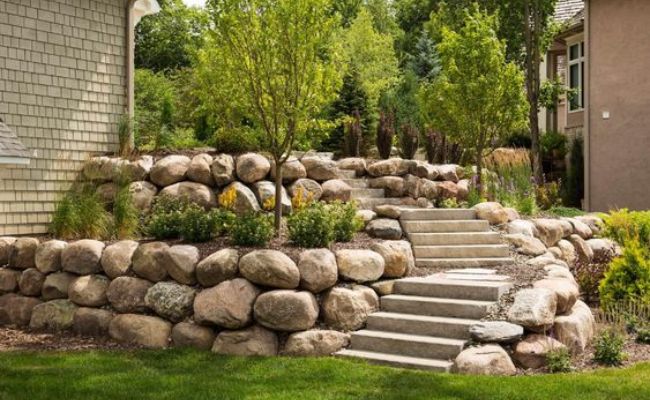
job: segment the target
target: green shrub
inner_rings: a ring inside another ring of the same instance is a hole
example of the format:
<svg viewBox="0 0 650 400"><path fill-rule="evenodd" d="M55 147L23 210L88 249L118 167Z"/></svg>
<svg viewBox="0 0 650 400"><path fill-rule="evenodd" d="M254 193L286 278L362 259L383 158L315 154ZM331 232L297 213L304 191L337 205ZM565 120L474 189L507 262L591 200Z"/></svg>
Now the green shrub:
<svg viewBox="0 0 650 400"><path fill-rule="evenodd" d="M504 142L504 147L515 148L525 148L530 149L532 144L532 140L529 133L515 133L506 138Z"/></svg>
<svg viewBox="0 0 650 400"><path fill-rule="evenodd" d="M636 330L636 341L637 343L646 344L650 344L650 327L644 327Z"/></svg>
<svg viewBox="0 0 650 400"><path fill-rule="evenodd" d="M623 352L623 348L625 341L623 334L615 329L610 328L601 332L597 337L595 341L595 349L594 360L600 364L610 366L617 366L622 364L627 355Z"/></svg>
<svg viewBox="0 0 650 400"><path fill-rule="evenodd" d="M573 218L579 216L585 215L585 211L577 208L568 207L560 206L555 206L546 210L547 214L557 217L562 217Z"/></svg>
<svg viewBox="0 0 650 400"><path fill-rule="evenodd" d="M274 234L274 230L271 216L259 213L248 213L236 219L231 228L230 234L234 244L241 246L264 246L270 241Z"/></svg>
<svg viewBox="0 0 650 400"><path fill-rule="evenodd" d="M210 217L214 223L213 228L213 232L215 236L221 236L229 232L238 217L232 211L220 208L216 208L210 211Z"/></svg>
<svg viewBox="0 0 650 400"><path fill-rule="evenodd" d="M114 225L115 236L120 239L131 238L136 236L140 225L140 213L134 203L131 192L128 185L124 185L117 190L112 210Z"/></svg>
<svg viewBox="0 0 650 400"><path fill-rule="evenodd" d="M55 209L50 227L50 231L55 237L63 239L76 239L81 238L106 239L110 238L111 224L110 214L106 211L103 203L97 194L93 185L87 184L82 184L74 187L60 200Z"/></svg>
<svg viewBox="0 0 650 400"><path fill-rule="evenodd" d="M605 274L604 278L601 282L599 287L601 303L606 307L618 302L628 302L646 304L650 302L650 251L635 240L629 240L624 248L621 256L613 260Z"/></svg>
<svg viewBox="0 0 650 400"><path fill-rule="evenodd" d="M563 373L572 371L573 369L571 362L571 355L566 347L554 349L547 353L546 359L548 371L551 373Z"/></svg>
<svg viewBox="0 0 650 400"><path fill-rule="evenodd" d="M650 248L650 211L630 211L627 209L622 209L617 211L612 211L609 215L605 215L603 219L605 226L603 235L610 238L625 247L628 241L638 240L645 248Z"/></svg>
<svg viewBox="0 0 650 400"><path fill-rule="evenodd" d="M180 220L180 236L185 240L191 242L205 242L211 239L216 229L216 220L212 218L212 215L204 210L204 208L192 203L181 213Z"/></svg>
<svg viewBox="0 0 650 400"><path fill-rule="evenodd" d="M156 197L150 214L147 220L145 232L149 235L159 240L164 239L176 238L180 237L183 212L188 208L189 204L188 200L183 198L176 198L165 195L161 195Z"/></svg>
<svg viewBox="0 0 650 400"><path fill-rule="evenodd" d="M221 128L214 132L213 136L209 143L219 152L233 154L237 154L260 150L260 137L258 132L248 127L242 127L235 129Z"/></svg>
<svg viewBox="0 0 650 400"><path fill-rule="evenodd" d="M561 133L555 132L547 132L541 136L540 141L542 152L542 154L549 156L553 155L559 159L564 158L567 153L567 139L566 135Z"/></svg>
<svg viewBox="0 0 650 400"><path fill-rule="evenodd" d="M357 215L357 207L355 203L345 203L335 202L328 206L331 215L333 219L333 228L334 232L333 237L334 241L339 242L348 242L352 240L355 234L362 229L364 225L362 220Z"/></svg>
<svg viewBox="0 0 650 400"><path fill-rule="evenodd" d="M572 143L570 151L569 162L567 169L566 179L564 179L563 193L563 197L565 205L580 207L584 194L584 162L583 139L580 137L576 137Z"/></svg>
<svg viewBox="0 0 650 400"><path fill-rule="evenodd" d="M322 247L328 247L335 238L335 234L334 230L335 224L334 218L330 215L329 208L324 204L320 202L314 202L288 216L288 227L289 237L292 242L301 247L313 248Z"/></svg>

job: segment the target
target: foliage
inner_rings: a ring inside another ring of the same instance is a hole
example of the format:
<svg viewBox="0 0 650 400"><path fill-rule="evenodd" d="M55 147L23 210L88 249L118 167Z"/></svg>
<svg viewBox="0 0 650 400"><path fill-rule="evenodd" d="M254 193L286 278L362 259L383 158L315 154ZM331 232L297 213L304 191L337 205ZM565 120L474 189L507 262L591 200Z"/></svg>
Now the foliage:
<svg viewBox="0 0 650 400"><path fill-rule="evenodd" d="M564 217L571 218L584 215L585 211L576 208L560 206L553 206L546 210L546 213L552 216L559 217Z"/></svg>
<svg viewBox="0 0 650 400"><path fill-rule="evenodd" d="M569 164L567 172L567 176L564 181L565 183L563 196L565 205L580 207L582 199L584 198L584 166L583 139L580 137L576 137L573 142L570 149Z"/></svg>
<svg viewBox="0 0 650 400"><path fill-rule="evenodd" d="M410 58L407 68L418 77L417 78L423 81L432 81L437 77L441 70L440 61L435 42L432 40L426 32L422 32L419 37L415 45L414 53Z"/></svg>
<svg viewBox="0 0 650 400"><path fill-rule="evenodd" d="M504 147L517 148L523 148L530 149L531 145L531 139L529 134L518 132L520 133L515 133L507 137L504 142Z"/></svg>
<svg viewBox="0 0 650 400"><path fill-rule="evenodd" d="M295 192L291 199L293 211L298 211L303 209L310 205L314 200L314 195L311 191L306 191L303 187L299 187Z"/></svg>
<svg viewBox="0 0 650 400"><path fill-rule="evenodd" d="M379 154L382 159L388 159L391 153L393 141L395 135L394 124L394 115L389 111L386 112L382 111L379 117L379 123L377 127L377 131L376 144Z"/></svg>
<svg viewBox="0 0 650 400"><path fill-rule="evenodd" d="M354 111L353 116L349 117L344 124L345 135L344 140L344 154L349 156L356 157L360 156L361 152L361 147L363 134L361 122L361 116L358 111Z"/></svg>
<svg viewBox="0 0 650 400"><path fill-rule="evenodd" d="M235 186L231 186L225 190L220 194L219 194L217 198L219 206L225 209L230 211L234 210L234 207L236 203L237 196L237 192Z"/></svg>
<svg viewBox="0 0 650 400"><path fill-rule="evenodd" d="M216 208L210 211L209 214L210 219L213 221L212 230L213 233L216 237L224 235L230 231L238 216L231 211L226 209Z"/></svg>
<svg viewBox="0 0 650 400"><path fill-rule="evenodd" d="M437 206L440 208L446 208L444 209L451 208L459 208L459 204L456 198L446 198L442 199L438 199Z"/></svg>
<svg viewBox="0 0 650 400"><path fill-rule="evenodd" d="M133 129L133 121L129 116L125 114L120 119L118 123L118 133L119 151L118 153L120 157L126 158L130 156L133 150L133 143L131 143L134 134Z"/></svg>
<svg viewBox="0 0 650 400"><path fill-rule="evenodd" d="M485 196L488 200L498 202L507 207L512 207L524 215L535 215L538 210L535 191L537 189L531 179L532 173L531 168L529 164L515 164L513 165L499 165L494 167L494 170L489 173L484 174L485 188Z"/></svg>
<svg viewBox="0 0 650 400"><path fill-rule="evenodd" d="M186 241L196 243L209 241L212 237L216 230L216 221L211 214L206 212L204 208L194 204L190 204L181 214L179 231L180 237Z"/></svg>
<svg viewBox="0 0 650 400"><path fill-rule="evenodd" d="M349 242L353 239L354 235L364 227L364 224L361 218L357 216L357 205L353 202L347 203L335 202L327 206L327 207L333 220L333 240L337 242Z"/></svg>
<svg viewBox="0 0 650 400"><path fill-rule="evenodd" d="M110 237L111 225L110 214L105 210L105 206L100 199L93 185L89 184L78 184L65 194L61 200L57 203L50 226L50 232L56 237L62 239L78 239L82 238L99 239L106 239Z"/></svg>
<svg viewBox="0 0 650 400"><path fill-rule="evenodd" d="M587 304L596 304L599 300L599 287L600 283L604 277L610 260L601 260L587 263L580 259L576 259L572 268L572 272L579 286L581 294Z"/></svg>
<svg viewBox="0 0 650 400"><path fill-rule="evenodd" d="M540 139L542 154L546 156L553 156L559 158L564 158L567 152L567 136L561 133L550 131L542 135Z"/></svg>
<svg viewBox="0 0 650 400"><path fill-rule="evenodd" d="M539 206L542 210L547 210L560 205L561 204L560 189L560 185L556 182L549 182L535 185L535 195L536 201Z"/></svg>
<svg viewBox="0 0 650 400"><path fill-rule="evenodd" d="M570 92L572 90L567 88L566 84L559 79L559 76L554 79L549 79L541 83L539 95L539 105L544 108L550 111L556 111L558 103L560 97Z"/></svg>
<svg viewBox="0 0 650 400"><path fill-rule="evenodd" d="M623 347L625 342L625 338L623 334L614 328L608 328L599 333L595 340L595 349L594 360L600 364L610 366L617 366L622 364L626 357L626 355L623 351Z"/></svg>
<svg viewBox="0 0 650 400"><path fill-rule="evenodd" d="M418 149L419 141L419 131L417 127L408 123L401 126L400 133L400 141L399 139L400 152L403 158L408 159L414 159Z"/></svg>
<svg viewBox="0 0 650 400"><path fill-rule="evenodd" d="M561 348L553 349L547 353L546 358L547 368L550 373L562 373L571 372L573 369L571 362L571 355L569 351L565 346Z"/></svg>
<svg viewBox="0 0 650 400"><path fill-rule="evenodd" d="M335 239L335 234L334 230L335 224L335 218L330 214L330 210L323 202L314 202L301 209L295 210L293 214L288 217L287 223L288 227L289 239L298 246L310 248L323 247L328 247L331 242Z"/></svg>
<svg viewBox="0 0 650 400"><path fill-rule="evenodd" d="M145 232L156 239L167 239L180 237L181 233L181 227L183 219L183 213L188 209L190 202L185 198L178 198L163 194L156 197L152 206L151 211L146 221Z"/></svg>
<svg viewBox="0 0 650 400"><path fill-rule="evenodd" d="M140 224L140 213L134 203L132 194L129 185L125 184L119 187L114 200L112 211L114 226L114 231L117 238L120 239L132 238L138 235Z"/></svg>
<svg viewBox="0 0 650 400"><path fill-rule="evenodd" d="M646 304L650 302L650 250L635 239L631 239L626 242L621 256L614 259L605 273L604 279L601 282L599 287L601 303L606 306L622 301L635 302Z"/></svg>
<svg viewBox="0 0 650 400"><path fill-rule="evenodd" d="M261 213L248 213L237 218L232 225L230 233L233 244L241 246L252 246L261 247L267 245L273 236L273 225L269 215Z"/></svg>
<svg viewBox="0 0 650 400"><path fill-rule="evenodd" d="M135 71L135 142L136 148L143 148L158 149L170 146L171 142L170 132L173 128L173 123L177 99L175 87L171 79L160 73L155 73L149 70L139 69Z"/></svg>
<svg viewBox="0 0 650 400"><path fill-rule="evenodd" d="M612 211L608 214L604 215L603 219L604 225L603 235L610 238L623 246L627 246L627 242L638 242L650 250L650 211L630 211L627 209L619 209L621 210Z"/></svg>
<svg viewBox="0 0 650 400"><path fill-rule="evenodd" d="M230 129L222 127L217 129L213 134L208 143L215 148L216 151L229 154L240 154L261 150L259 133L250 127L244 126L235 128Z"/></svg>
<svg viewBox="0 0 650 400"><path fill-rule="evenodd" d="M645 328L638 329L636 332L636 339L635 339L637 343L646 344L650 344L650 328L648 327L643 327Z"/></svg>

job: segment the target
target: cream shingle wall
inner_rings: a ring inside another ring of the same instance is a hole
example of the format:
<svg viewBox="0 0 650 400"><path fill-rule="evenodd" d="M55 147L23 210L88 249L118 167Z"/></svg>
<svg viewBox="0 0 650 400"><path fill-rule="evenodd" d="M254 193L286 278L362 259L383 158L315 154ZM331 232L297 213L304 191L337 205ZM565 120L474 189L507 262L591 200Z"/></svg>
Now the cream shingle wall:
<svg viewBox="0 0 650 400"><path fill-rule="evenodd" d="M16 133L33 154L30 166L14 166L0 165L0 235L41 233L45 231L56 202L76 178L83 162L92 154L115 151L117 147L117 127L119 119L126 112L126 47L125 43L126 0L0 0L0 116Z"/></svg>

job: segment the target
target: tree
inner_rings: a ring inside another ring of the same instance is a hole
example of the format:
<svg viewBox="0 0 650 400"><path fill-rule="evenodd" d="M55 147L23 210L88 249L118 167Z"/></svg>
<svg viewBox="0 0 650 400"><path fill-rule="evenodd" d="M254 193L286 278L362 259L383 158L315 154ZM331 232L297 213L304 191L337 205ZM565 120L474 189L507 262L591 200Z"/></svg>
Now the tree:
<svg viewBox="0 0 650 400"><path fill-rule="evenodd" d="M331 0L209 0L208 4L213 20L212 43L217 50L211 54L217 56L212 73L217 78L228 82L227 90L220 91L221 101L228 105L231 101L264 133L265 144L275 163L275 186L276 190L275 219L276 232L280 233L282 212L281 196L282 186L282 167L291 154L296 142L304 138L315 124L321 108L333 100L342 80L341 72L342 66L335 48L334 36L339 24L338 17L331 15Z"/></svg>
<svg viewBox="0 0 650 400"><path fill-rule="evenodd" d="M481 191L483 159L486 150L496 141L509 133L525 126L527 107L523 91L524 76L515 63L505 61L505 44L497 38L498 23L496 17L483 12L476 5L465 11L464 25L456 31L447 26L441 26L441 40L437 47L442 67L440 75L430 84L425 84L421 93L422 102L427 108L435 126L446 132L455 141L473 153L477 169L479 191Z"/></svg>

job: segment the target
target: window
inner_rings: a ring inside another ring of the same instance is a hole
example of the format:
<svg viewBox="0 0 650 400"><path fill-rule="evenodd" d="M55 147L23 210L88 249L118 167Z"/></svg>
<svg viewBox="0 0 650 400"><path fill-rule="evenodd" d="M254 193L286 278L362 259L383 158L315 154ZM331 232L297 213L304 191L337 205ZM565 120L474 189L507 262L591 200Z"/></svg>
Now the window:
<svg viewBox="0 0 650 400"><path fill-rule="evenodd" d="M568 55L569 60L568 65L568 84L573 93L570 97L569 106L569 112L582 110L584 106L584 42L580 42L569 46Z"/></svg>

